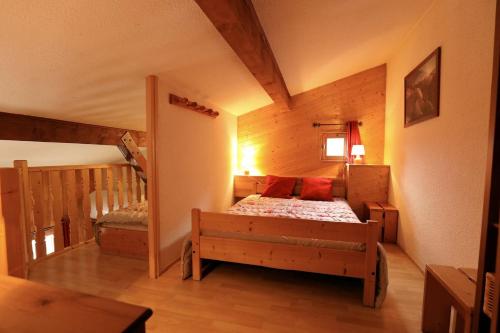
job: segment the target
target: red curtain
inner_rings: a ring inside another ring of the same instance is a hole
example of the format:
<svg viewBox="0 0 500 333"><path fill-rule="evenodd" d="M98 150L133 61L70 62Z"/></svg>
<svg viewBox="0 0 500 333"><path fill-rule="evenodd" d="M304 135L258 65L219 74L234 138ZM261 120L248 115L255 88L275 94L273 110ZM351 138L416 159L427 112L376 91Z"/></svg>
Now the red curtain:
<svg viewBox="0 0 500 333"><path fill-rule="evenodd" d="M353 145L358 145L362 144L358 126L358 121L351 121L347 122L347 142L348 156L348 160L347 158L348 163L353 163L355 157L351 155L351 150Z"/></svg>

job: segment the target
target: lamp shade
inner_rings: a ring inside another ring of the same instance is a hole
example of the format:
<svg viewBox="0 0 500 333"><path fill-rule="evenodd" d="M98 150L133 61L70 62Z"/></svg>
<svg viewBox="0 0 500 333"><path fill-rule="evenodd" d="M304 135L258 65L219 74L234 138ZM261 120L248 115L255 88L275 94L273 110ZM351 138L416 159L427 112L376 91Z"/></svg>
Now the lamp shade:
<svg viewBox="0 0 500 333"><path fill-rule="evenodd" d="M356 156L364 156L365 154L365 150L364 145L353 145L351 151L351 155Z"/></svg>

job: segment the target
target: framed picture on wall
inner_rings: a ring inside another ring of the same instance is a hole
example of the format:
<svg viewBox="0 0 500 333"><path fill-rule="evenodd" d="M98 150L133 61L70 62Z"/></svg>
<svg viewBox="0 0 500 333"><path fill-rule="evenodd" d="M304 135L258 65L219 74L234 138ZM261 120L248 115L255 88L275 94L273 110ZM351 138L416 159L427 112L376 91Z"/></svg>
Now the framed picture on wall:
<svg viewBox="0 0 500 333"><path fill-rule="evenodd" d="M441 48L439 47L426 58L404 78L405 102L404 126L407 127L426 120L439 116L440 88L440 76Z"/></svg>

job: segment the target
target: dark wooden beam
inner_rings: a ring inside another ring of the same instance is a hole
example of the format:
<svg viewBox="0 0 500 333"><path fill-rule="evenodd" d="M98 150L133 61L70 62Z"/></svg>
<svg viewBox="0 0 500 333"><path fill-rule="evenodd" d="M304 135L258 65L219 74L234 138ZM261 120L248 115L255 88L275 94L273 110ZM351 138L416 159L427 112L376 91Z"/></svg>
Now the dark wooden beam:
<svg viewBox="0 0 500 333"><path fill-rule="evenodd" d="M287 88L280 70L254 8L251 0L195 0L223 37L228 43L266 91L273 101L279 105L288 108L290 100L290 95Z"/></svg>
<svg viewBox="0 0 500 333"><path fill-rule="evenodd" d="M121 142L121 138L128 130L139 147L146 147L146 132L80 123L45 118L0 112L0 140L30 141L68 143L107 145L117 145Z"/></svg>

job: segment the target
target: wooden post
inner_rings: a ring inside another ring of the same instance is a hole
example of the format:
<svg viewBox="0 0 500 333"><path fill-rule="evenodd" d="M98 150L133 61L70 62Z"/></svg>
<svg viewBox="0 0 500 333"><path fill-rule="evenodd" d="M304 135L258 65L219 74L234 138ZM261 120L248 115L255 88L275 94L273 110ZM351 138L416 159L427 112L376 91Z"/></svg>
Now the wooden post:
<svg viewBox="0 0 500 333"><path fill-rule="evenodd" d="M81 230L83 231L80 237L80 241L89 240L93 238L93 227L91 222L90 215L91 206L89 194L90 194L90 169L86 168L77 170L77 180L79 191L81 194L81 210L79 213L83 223L81 223Z"/></svg>
<svg viewBox="0 0 500 333"><path fill-rule="evenodd" d="M25 236L25 241L23 245L25 249L26 261L26 278L28 274L29 263L33 261L33 256L31 244L32 236L32 211L31 188L29 177L28 164L26 160L14 160L14 168L16 168L18 173L20 196L20 219L21 229Z"/></svg>
<svg viewBox="0 0 500 333"><path fill-rule="evenodd" d="M8 266L7 243L7 236L5 224L5 220L3 216L2 203L2 196L0 196L0 275L8 275L8 270L9 272ZM2 179L0 177L0 189L1 187L1 183Z"/></svg>
<svg viewBox="0 0 500 333"><path fill-rule="evenodd" d="M146 195L145 196L148 200L148 213L149 211L148 223L149 276L152 278L158 278L160 270L159 263L160 240L159 232L160 228L159 221L159 199L158 174L156 158L157 151L156 146L156 138L158 130L158 103L159 99L158 94L158 77L150 75L146 79L146 112L147 134L148 160L146 164L148 178L147 180L148 184L145 188ZM140 185L137 188L137 194L140 195ZM138 201L141 199L138 196Z"/></svg>
<svg viewBox="0 0 500 333"><path fill-rule="evenodd" d="M113 167L110 167L106 169L106 170L107 193L108 211L108 212L112 212L114 209L114 184L113 171Z"/></svg>
<svg viewBox="0 0 500 333"><path fill-rule="evenodd" d="M124 204L123 185L123 168L120 166L116 168L117 180L118 203L118 205L120 209L123 208Z"/></svg>
<svg viewBox="0 0 500 333"><path fill-rule="evenodd" d="M77 245L80 241L80 237L79 239L80 231L79 233L80 228L78 214L76 195L76 183L75 170L73 169L62 171L63 178L63 190L66 203L67 207L67 215L69 219L70 245Z"/></svg>
<svg viewBox="0 0 500 333"><path fill-rule="evenodd" d="M193 280L200 281L201 279L201 269L200 246L200 220L201 210L194 208L192 211L192 270Z"/></svg>
<svg viewBox="0 0 500 333"><path fill-rule="evenodd" d="M366 268L364 280L363 303L366 306L374 307L375 303L376 277L377 249L377 243L379 232L378 221L368 220L367 222L366 245L366 262L365 266Z"/></svg>
<svg viewBox="0 0 500 333"><path fill-rule="evenodd" d="M133 199L132 180L132 169L130 165L129 164L126 168L127 176L127 198L128 206L130 207L133 203Z"/></svg>
<svg viewBox="0 0 500 333"><path fill-rule="evenodd" d="M103 216L103 206L102 185L102 169L98 168L94 168L96 169L93 169L94 173L95 187L95 197L97 214L97 218L99 218Z"/></svg>
<svg viewBox="0 0 500 333"><path fill-rule="evenodd" d="M50 189L52 200L52 208L54 223L54 242L55 252L63 251L64 247L63 219L64 214L63 209L63 197L62 188L61 171L50 171Z"/></svg>
<svg viewBox="0 0 500 333"><path fill-rule="evenodd" d="M33 198L33 219L35 227L35 240L36 258L37 260L41 258L46 256L45 231L44 229L45 225L44 216L45 218L45 209L43 199L43 187L42 172L38 171L39 172L30 172L30 175L29 175Z"/></svg>
<svg viewBox="0 0 500 333"><path fill-rule="evenodd" d="M139 176L136 171L135 175L136 183L136 197L137 203L140 203L142 200L141 181L141 180L140 176Z"/></svg>

